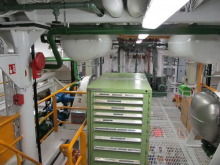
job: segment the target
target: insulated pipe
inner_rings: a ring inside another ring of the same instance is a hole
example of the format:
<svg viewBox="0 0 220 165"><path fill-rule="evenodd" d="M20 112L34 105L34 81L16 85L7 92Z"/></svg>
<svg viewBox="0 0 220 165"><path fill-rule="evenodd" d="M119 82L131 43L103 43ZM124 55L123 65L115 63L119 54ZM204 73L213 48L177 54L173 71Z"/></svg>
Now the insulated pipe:
<svg viewBox="0 0 220 165"><path fill-rule="evenodd" d="M0 3L0 11L13 11L17 10L22 11L36 10L40 10L51 9L59 13L59 9L65 9L80 8L84 8L93 10L98 16L102 17L104 15L103 11L102 11L97 7L95 3L91 2L67 2L65 3L39 3L27 4L9 5L2 3Z"/></svg>
<svg viewBox="0 0 220 165"><path fill-rule="evenodd" d="M52 64L46 64L45 69L58 69L63 66L62 65L63 63L60 55L57 49L56 44L53 37L55 35L71 35L90 34L156 34L170 34L168 35L177 34L181 35L188 34L196 35L203 34L220 34L220 26L214 26L196 25L185 27L172 26L168 25L163 26L163 25L156 29L145 29L141 27L143 26L130 25L128 26L124 25L121 26L104 27L98 26L77 26L68 28L66 27L57 28L49 30L47 34L48 43L49 43L54 54L57 63L56 65Z"/></svg>
<svg viewBox="0 0 220 165"><path fill-rule="evenodd" d="M108 0L102 0L103 5L104 7L112 17L116 18L121 17L124 11L123 1L121 0L110 0L112 1Z"/></svg>
<svg viewBox="0 0 220 165"><path fill-rule="evenodd" d="M129 13L132 17L137 18L143 15L144 11L145 8L147 4L147 0L127 0L127 8Z"/></svg>

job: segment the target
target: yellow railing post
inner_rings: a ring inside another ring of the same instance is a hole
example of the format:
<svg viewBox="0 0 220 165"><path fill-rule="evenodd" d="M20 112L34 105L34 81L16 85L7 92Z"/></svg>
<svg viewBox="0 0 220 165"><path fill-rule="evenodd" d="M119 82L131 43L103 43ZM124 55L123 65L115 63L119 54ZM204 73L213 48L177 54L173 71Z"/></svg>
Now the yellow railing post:
<svg viewBox="0 0 220 165"><path fill-rule="evenodd" d="M201 63L199 63L199 73L198 78L197 89L197 93L200 92L201 92L201 86L202 78L203 64Z"/></svg>
<svg viewBox="0 0 220 165"><path fill-rule="evenodd" d="M17 164L20 165L21 165L21 158L19 153L17 153Z"/></svg>
<svg viewBox="0 0 220 165"><path fill-rule="evenodd" d="M81 165L87 165L87 157L86 152L87 154L86 145L87 147L86 142L86 134L82 131L80 135L80 156L82 156Z"/></svg>
<svg viewBox="0 0 220 165"><path fill-rule="evenodd" d="M68 160L66 161L68 162L67 165L72 165L73 164L72 161L72 146L69 146L67 150L67 156Z"/></svg>
<svg viewBox="0 0 220 165"><path fill-rule="evenodd" d="M57 117L57 109L56 96L52 96L53 102L53 113L54 127L55 128L54 131L57 132L58 132Z"/></svg>

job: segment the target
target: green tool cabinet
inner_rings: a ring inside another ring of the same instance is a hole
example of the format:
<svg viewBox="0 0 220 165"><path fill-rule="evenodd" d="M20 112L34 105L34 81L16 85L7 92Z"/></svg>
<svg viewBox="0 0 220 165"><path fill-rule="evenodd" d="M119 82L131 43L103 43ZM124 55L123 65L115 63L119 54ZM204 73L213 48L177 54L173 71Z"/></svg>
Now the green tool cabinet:
<svg viewBox="0 0 220 165"><path fill-rule="evenodd" d="M136 73L106 73L97 79L88 86L87 100L88 138L88 159L89 165L116 165L127 164L146 165L148 161L148 152L150 125L151 108L152 90L144 74Z"/></svg>

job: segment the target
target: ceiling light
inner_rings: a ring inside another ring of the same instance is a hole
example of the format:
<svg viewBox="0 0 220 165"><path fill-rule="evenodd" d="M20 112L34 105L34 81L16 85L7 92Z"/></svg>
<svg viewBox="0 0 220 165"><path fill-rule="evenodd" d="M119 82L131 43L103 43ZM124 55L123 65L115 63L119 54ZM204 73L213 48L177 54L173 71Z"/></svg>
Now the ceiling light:
<svg viewBox="0 0 220 165"><path fill-rule="evenodd" d="M137 39L136 44L138 44L142 43L142 40L138 40Z"/></svg>
<svg viewBox="0 0 220 165"><path fill-rule="evenodd" d="M163 23L189 1L190 0L151 0L151 1L147 10L144 16L142 23L142 27L144 28L151 29L155 29L161 25Z"/></svg>
<svg viewBox="0 0 220 165"><path fill-rule="evenodd" d="M148 37L150 35L148 34L139 34L138 37L138 39L142 39L142 40Z"/></svg>

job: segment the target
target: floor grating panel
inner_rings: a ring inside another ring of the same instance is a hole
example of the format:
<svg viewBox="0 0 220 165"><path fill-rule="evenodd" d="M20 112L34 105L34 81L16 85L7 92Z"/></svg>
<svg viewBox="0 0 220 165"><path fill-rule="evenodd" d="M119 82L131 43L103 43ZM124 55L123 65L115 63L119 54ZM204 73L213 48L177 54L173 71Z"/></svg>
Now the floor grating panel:
<svg viewBox="0 0 220 165"><path fill-rule="evenodd" d="M150 131L150 138L149 155L148 164L151 165L208 165L210 161L210 158L206 156L204 152L201 147L189 147L185 145L186 141L189 134L188 130L185 127L180 120L181 113L178 108L175 107L175 103L172 102L172 97L168 98L153 98L152 103L151 124ZM201 141L196 141L199 143Z"/></svg>
<svg viewBox="0 0 220 165"><path fill-rule="evenodd" d="M152 121L157 120L167 120L167 119L161 107L153 106L152 105L151 114L151 119Z"/></svg>

